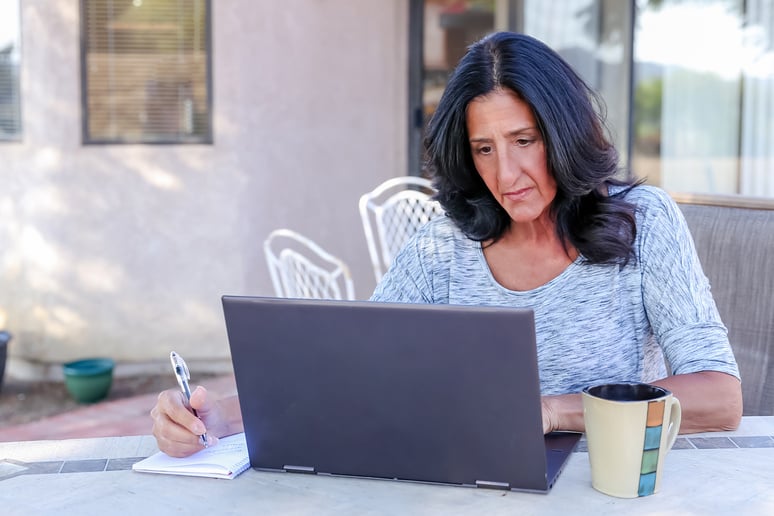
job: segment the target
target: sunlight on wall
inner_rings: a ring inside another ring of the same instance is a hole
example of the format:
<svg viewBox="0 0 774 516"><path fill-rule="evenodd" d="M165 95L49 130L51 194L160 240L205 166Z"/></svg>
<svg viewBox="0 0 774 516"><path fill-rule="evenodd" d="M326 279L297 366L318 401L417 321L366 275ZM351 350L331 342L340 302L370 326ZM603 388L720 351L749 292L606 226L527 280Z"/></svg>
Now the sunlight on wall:
<svg viewBox="0 0 774 516"><path fill-rule="evenodd" d="M191 301L184 301L180 315L181 320L186 320L197 321L197 325L206 322L208 326L217 327L222 324L222 320L220 312L213 312L212 307L204 304Z"/></svg>
<svg viewBox="0 0 774 516"><path fill-rule="evenodd" d="M49 146L47 147L42 147L34 153L34 164L37 169L44 170L51 170L55 169L61 165L62 155L61 149Z"/></svg>
<svg viewBox="0 0 774 516"><path fill-rule="evenodd" d="M141 177L142 177L150 184L162 190L181 190L182 186L181 181L177 177L160 167L145 164L140 166L134 167Z"/></svg>
<svg viewBox="0 0 774 516"><path fill-rule="evenodd" d="M80 260L75 269L76 276L82 286L92 291L107 292L114 292L119 290L125 283L126 277L123 269L115 264L104 260L96 259L89 260Z"/></svg>
<svg viewBox="0 0 774 516"><path fill-rule="evenodd" d="M42 214L57 215L57 216L69 214L70 210L67 203L63 196L63 191L59 188L42 183L24 194L20 203L21 208L20 213L24 214L25 218L33 217Z"/></svg>
<svg viewBox="0 0 774 516"><path fill-rule="evenodd" d="M87 322L73 310L64 306L54 306L49 309L44 310L38 315L43 315L46 332L49 337L63 339L78 333L87 328Z"/></svg>
<svg viewBox="0 0 774 516"><path fill-rule="evenodd" d="M21 234L20 245L23 261L45 273L54 273L60 268L61 264L60 256L55 248L47 242L37 228L28 226L22 229Z"/></svg>

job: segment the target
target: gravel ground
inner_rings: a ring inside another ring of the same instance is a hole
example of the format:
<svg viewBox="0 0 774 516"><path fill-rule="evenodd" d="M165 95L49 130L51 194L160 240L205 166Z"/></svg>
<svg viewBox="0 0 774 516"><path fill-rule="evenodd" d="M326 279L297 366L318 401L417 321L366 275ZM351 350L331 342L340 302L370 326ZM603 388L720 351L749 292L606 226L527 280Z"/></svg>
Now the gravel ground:
<svg viewBox="0 0 774 516"><path fill-rule="evenodd" d="M0 389L0 428L35 421L47 417L79 408L83 406L75 401L68 393L63 382L25 382L15 381L5 378ZM154 376L115 377L108 396L104 401L110 401L132 396L159 392L165 389L177 387L176 383L172 375L152 375Z"/></svg>

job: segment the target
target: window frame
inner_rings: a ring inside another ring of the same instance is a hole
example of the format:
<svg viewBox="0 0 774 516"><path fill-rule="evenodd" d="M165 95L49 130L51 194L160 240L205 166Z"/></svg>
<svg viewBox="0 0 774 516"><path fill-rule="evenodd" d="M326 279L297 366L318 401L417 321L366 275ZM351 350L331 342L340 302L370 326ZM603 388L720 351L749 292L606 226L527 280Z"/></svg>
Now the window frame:
<svg viewBox="0 0 774 516"><path fill-rule="evenodd" d="M23 29L22 25L21 0L15 0L17 5L17 15L16 24L17 28L16 51L19 55L19 60L16 66L15 73L16 82L15 86L16 100L15 106L17 129L15 132L11 133L0 132L0 143L17 143L23 141L23 127L22 92L21 88L22 80L22 33Z"/></svg>
<svg viewBox="0 0 774 516"><path fill-rule="evenodd" d="M212 62L213 55L212 36L212 0L203 0L205 13L204 34L204 41L206 48L207 59L205 77L205 86L207 91L205 103L206 107L207 132L201 135L186 137L177 137L146 139L130 139L125 137L111 138L100 138L89 136L89 119L88 96L89 88L87 64L88 55L87 48L88 39L87 35L87 2L101 0L79 0L80 38L79 58L80 62L81 100L81 139L83 145L210 145L214 144L213 115L213 85Z"/></svg>

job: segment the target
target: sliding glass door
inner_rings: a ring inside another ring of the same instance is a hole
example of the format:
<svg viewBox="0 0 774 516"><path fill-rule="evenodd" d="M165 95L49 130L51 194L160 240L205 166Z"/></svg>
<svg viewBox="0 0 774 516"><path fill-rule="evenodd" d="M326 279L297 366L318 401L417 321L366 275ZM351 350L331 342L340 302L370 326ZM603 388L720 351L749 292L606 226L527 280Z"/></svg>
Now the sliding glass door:
<svg viewBox="0 0 774 516"><path fill-rule="evenodd" d="M509 30L526 33L541 39L568 60L592 87L600 91L605 102L610 132L622 155L622 169L628 168L630 83L632 3L615 0L563 0L559 1L529 0L414 0L412 4L410 45L412 58L410 81L411 126L409 146L411 150L409 168L411 174L421 174L421 135L426 122L433 113L446 84L446 79L469 45L494 30Z"/></svg>
<svg viewBox="0 0 774 516"><path fill-rule="evenodd" d="M421 134L442 93L448 76L468 45L493 30L507 29L536 36L565 57L605 101L606 117L612 138L620 152L622 173L637 177L676 193L741 194L774 198L774 0L411 0L411 96L410 173L421 174Z"/></svg>

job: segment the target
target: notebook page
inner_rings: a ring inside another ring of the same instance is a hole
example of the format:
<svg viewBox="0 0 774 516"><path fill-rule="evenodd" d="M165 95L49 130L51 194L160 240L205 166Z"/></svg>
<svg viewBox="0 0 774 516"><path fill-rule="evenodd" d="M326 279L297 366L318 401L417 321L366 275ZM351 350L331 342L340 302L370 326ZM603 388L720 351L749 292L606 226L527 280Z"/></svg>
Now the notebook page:
<svg viewBox="0 0 774 516"><path fill-rule="evenodd" d="M161 451L132 465L134 471L154 473L196 476L231 479L249 467L249 458L244 433L241 433L219 439L218 443L214 446L205 448L190 456L181 458L170 457Z"/></svg>

